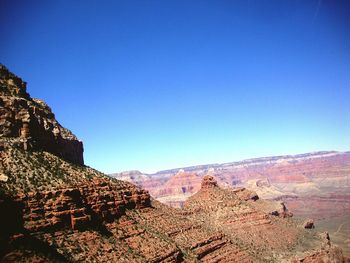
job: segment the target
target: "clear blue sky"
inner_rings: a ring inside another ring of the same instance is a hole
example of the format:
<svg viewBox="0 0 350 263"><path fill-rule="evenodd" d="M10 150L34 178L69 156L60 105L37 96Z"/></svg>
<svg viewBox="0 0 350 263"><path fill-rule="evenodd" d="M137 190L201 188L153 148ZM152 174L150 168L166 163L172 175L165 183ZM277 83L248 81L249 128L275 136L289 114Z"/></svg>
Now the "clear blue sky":
<svg viewBox="0 0 350 263"><path fill-rule="evenodd" d="M85 144L85 163L106 173L134 169L147 172L190 165L231 161L260 156L301 153L319 150L350 150L350 1L322 1L318 0L270 1L170 1L26 1L0 0L0 62L28 82L28 90L32 96L44 99L52 108L61 124L71 129Z"/></svg>

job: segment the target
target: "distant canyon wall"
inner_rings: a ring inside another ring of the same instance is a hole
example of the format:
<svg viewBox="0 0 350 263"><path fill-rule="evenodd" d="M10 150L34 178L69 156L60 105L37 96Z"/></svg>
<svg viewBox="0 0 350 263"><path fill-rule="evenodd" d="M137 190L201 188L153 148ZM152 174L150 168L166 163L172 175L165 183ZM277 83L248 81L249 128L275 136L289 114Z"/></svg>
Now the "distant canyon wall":
<svg viewBox="0 0 350 263"><path fill-rule="evenodd" d="M246 187L257 192L260 198L284 200L293 204L293 208L297 213L302 211L299 204L311 201L315 204L318 199L321 206L330 204L322 201L331 199L334 200L340 200L345 213L348 209L350 213L350 152L317 152L292 156L281 156L260 158L222 164L203 165L184 168L161 171L155 174L143 174L137 171L127 172L110 175L116 178L134 183L148 190L152 196L163 202L173 206L181 206L187 198L197 192L200 187L201 178L205 175L209 174L215 176L222 187ZM337 212L330 208L329 211Z"/></svg>

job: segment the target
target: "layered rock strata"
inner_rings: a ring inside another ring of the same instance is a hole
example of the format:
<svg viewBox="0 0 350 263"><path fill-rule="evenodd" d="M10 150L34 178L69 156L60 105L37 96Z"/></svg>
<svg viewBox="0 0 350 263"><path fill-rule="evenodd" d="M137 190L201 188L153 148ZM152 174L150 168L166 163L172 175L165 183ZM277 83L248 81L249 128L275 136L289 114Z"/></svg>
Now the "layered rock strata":
<svg viewBox="0 0 350 263"><path fill-rule="evenodd" d="M100 222L110 222L124 214L126 209L142 208L150 206L150 195L144 190L135 188L131 189L125 189L121 188L116 185L110 184L106 181L99 179L90 184L83 185L76 188L61 189L56 191L47 191L17 196L16 200L24 204L24 214L25 228L30 231L49 231L53 229L58 229L66 227L73 229L86 229Z"/></svg>
<svg viewBox="0 0 350 263"><path fill-rule="evenodd" d="M84 164L83 157L83 144L67 129L61 126L57 121L49 106L41 100L31 98L26 89L26 83L21 79L12 73L4 66L0 64L0 136L5 137L16 138L19 145L25 150L34 149L41 149L52 153L69 161L80 165Z"/></svg>

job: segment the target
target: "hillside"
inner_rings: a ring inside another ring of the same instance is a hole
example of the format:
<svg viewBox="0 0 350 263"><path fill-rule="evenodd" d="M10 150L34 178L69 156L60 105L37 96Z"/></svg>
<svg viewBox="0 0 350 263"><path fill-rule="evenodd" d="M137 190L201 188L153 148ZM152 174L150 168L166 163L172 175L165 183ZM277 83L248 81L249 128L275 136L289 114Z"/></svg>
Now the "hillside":
<svg viewBox="0 0 350 263"><path fill-rule="evenodd" d="M130 183L111 178L83 164L83 145L73 134L58 123L48 106L42 102L38 104L26 91L26 84L2 65L0 71L0 100L1 104L0 135L0 226L0 262L220 262L320 262L324 260L330 262L344 262L342 251L331 243L327 233L318 233L312 226L292 219L291 214L281 202L261 200L255 192L243 188L225 189L220 187L213 176L209 175L201 178L197 193L185 201L183 209L171 208L153 199L147 191ZM181 173L177 175L186 183L197 177L192 174ZM193 189L184 187L185 192Z"/></svg>

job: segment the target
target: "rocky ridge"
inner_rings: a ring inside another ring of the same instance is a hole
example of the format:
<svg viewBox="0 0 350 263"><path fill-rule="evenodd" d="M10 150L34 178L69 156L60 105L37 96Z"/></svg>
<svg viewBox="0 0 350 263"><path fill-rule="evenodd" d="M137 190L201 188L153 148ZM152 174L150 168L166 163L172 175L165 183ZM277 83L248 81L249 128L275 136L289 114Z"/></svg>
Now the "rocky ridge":
<svg viewBox="0 0 350 263"><path fill-rule="evenodd" d="M32 99L26 90L26 83L21 79L12 73L4 66L0 64L0 136L12 139L25 150L35 149L35 148L45 150L74 163L83 164L83 144L67 129L61 126L57 121L49 106L44 101L37 99Z"/></svg>

